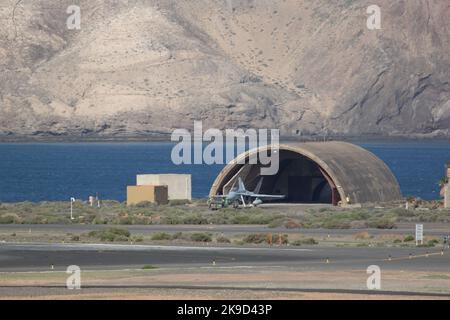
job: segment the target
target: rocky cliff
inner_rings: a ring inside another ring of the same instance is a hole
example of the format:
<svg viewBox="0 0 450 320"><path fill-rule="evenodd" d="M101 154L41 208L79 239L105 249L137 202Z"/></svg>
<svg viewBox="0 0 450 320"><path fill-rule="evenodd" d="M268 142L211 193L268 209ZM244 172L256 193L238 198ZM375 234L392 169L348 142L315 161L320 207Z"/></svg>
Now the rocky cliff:
<svg viewBox="0 0 450 320"><path fill-rule="evenodd" d="M381 30L369 30L366 25L368 5L374 4L372 0L43 0L0 0L0 138L47 138L56 137L60 139L154 137L169 133L175 128L191 128L194 120L204 120L204 126L221 128L279 128L284 136L450 136L450 3L446 0L377 0L381 10ZM68 30L66 23L68 6L74 4L81 8L81 30Z"/></svg>

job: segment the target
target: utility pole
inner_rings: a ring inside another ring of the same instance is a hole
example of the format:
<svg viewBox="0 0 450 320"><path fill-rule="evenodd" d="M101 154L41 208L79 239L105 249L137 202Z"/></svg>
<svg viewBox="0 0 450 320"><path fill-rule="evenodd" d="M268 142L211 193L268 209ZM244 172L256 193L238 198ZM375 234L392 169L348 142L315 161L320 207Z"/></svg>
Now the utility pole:
<svg viewBox="0 0 450 320"><path fill-rule="evenodd" d="M98 192L96 193L97 207L100 208L101 206L99 198Z"/></svg>
<svg viewBox="0 0 450 320"><path fill-rule="evenodd" d="M74 220L73 213L73 203L76 201L75 198L72 197L70 200L70 204L71 206L70 208L71 220Z"/></svg>

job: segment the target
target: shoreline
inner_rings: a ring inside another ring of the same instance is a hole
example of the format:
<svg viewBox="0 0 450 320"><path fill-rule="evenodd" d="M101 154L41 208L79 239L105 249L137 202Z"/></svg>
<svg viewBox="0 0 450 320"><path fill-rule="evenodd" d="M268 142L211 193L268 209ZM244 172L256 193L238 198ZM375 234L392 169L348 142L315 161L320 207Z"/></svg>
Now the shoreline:
<svg viewBox="0 0 450 320"><path fill-rule="evenodd" d="M20 137L8 137L0 136L0 145L3 144L15 143L19 144L50 143L133 143L178 143L175 141L171 141L169 134L162 136L144 136L122 137L47 137L32 137L28 136ZM443 142L447 143L450 142L450 137L440 136L439 137L422 135L418 136L401 136L370 135L348 136L340 136L328 136L324 138L323 136L305 136L301 137L285 136L280 136L280 143L307 142L337 141L354 142L379 142L383 143L390 142L394 143L397 142Z"/></svg>

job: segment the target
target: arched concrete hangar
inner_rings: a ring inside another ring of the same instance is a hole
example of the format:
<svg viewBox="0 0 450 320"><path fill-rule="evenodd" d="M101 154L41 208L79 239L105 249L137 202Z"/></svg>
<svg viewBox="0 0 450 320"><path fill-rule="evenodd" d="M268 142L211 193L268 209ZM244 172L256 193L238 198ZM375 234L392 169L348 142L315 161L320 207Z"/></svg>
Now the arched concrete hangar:
<svg viewBox="0 0 450 320"><path fill-rule="evenodd" d="M342 205L385 202L402 199L399 183L386 164L372 153L351 143L332 141L330 142L314 142L282 144L279 148L279 169L277 174L272 176L265 176L259 193L281 195L285 195L284 203L329 203L335 205ZM260 172L261 164L249 164L248 159L256 156L262 151L271 152L270 147L264 147L245 152L232 161L219 173L210 190L210 196L227 194L238 177L242 178L247 189L252 191L261 179Z"/></svg>

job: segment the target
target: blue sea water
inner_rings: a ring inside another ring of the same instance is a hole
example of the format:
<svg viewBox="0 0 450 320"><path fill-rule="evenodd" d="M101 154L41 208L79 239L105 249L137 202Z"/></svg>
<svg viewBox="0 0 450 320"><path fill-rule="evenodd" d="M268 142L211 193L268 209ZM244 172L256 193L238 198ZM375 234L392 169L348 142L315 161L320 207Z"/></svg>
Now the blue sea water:
<svg viewBox="0 0 450 320"><path fill-rule="evenodd" d="M172 143L52 143L14 144L0 144L0 202L69 200L71 196L82 199L98 193L101 199L111 199L124 201L126 197L126 186L136 184L136 174L153 173L192 173L193 197L207 197L212 182L224 165L174 165L171 160ZM444 176L444 165L450 158L450 142L426 142L385 142L381 143L367 142L358 144L372 152L386 162L396 176L405 196L416 196L425 199L439 199L439 189L437 182Z"/></svg>

